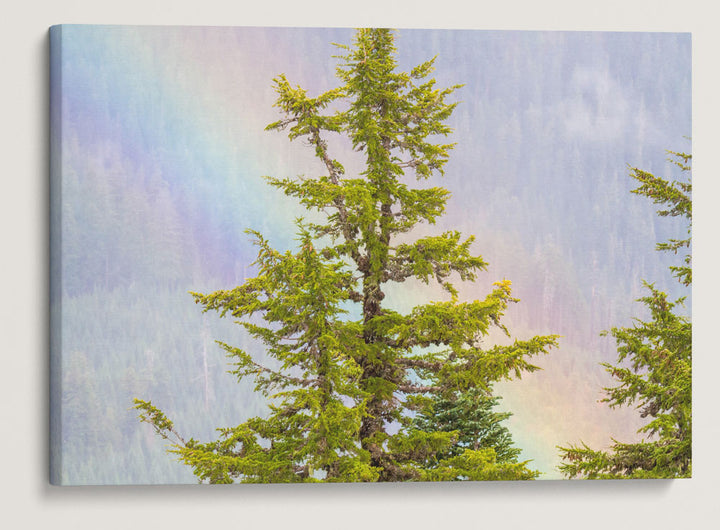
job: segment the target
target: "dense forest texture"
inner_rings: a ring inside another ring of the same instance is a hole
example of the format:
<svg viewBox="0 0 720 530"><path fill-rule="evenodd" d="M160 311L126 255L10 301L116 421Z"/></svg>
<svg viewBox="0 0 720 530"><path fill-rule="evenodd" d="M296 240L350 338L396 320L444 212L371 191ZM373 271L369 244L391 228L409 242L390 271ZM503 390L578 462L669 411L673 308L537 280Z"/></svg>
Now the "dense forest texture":
<svg viewBox="0 0 720 530"><path fill-rule="evenodd" d="M653 284L642 282L649 293L639 300L648 310L651 318L647 320L636 319L633 327L614 327L608 332L616 340L618 353L617 364L602 363L618 384L604 389L607 395L603 400L612 407L635 405L646 424L638 431L649 436L636 444L614 441L609 451L594 450L586 445L560 448L564 462L560 467L565 476L595 479L630 478L675 478L690 477L692 472L692 325L690 319L677 311L683 306L685 296L673 301ZM692 190L691 177L691 154L671 152L674 164L688 177L678 180L667 180L637 168L632 168L630 176L641 184L632 192L650 198L654 203L665 207L657 212L660 217L679 217L687 220L687 237L657 243L657 251L684 252L682 264L669 267L671 272L682 285L689 288L692 282L691 251Z"/></svg>
<svg viewBox="0 0 720 530"><path fill-rule="evenodd" d="M473 415L455 414L449 428L431 421L416 423L415 414L426 418L478 391L489 398L493 383L539 369L529 360L557 345L556 335L537 336L503 345L484 344L493 326L510 336L501 320L509 304L515 303L508 280L498 281L485 299L461 302L454 282L471 281L488 266L481 256L472 255L473 236L464 239L457 230L419 237L412 234L420 223L433 224L444 212L449 193L445 188L411 186L443 171L453 144L435 143L452 132L445 122L457 104L445 102L457 87L439 89L429 76L435 59L414 67L409 73L398 71L393 32L383 29L358 29L353 47L344 46L337 77L344 84L313 98L282 75L276 78L277 105L284 117L266 127L271 130L287 130L290 140L303 139L326 168L320 177L267 178L268 182L318 215L296 221L298 251L277 252L259 232L251 232L260 251L256 262L259 274L235 289L192 295L205 310L234 317L254 338L264 343L269 358L263 362L237 347L222 342L238 378L252 377L257 391L270 398L270 415L251 419L235 427L220 429L220 439L207 443L182 439L167 416L148 401L135 401L143 419L174 444L171 450L203 481L214 483L247 482L458 480L530 479L538 475L517 459L517 452L505 449L500 455L478 435L478 416L491 415L491 407L476 408ZM384 301L388 284L404 284L412 290L413 281L436 282L447 292L444 300L415 306L408 314L397 311ZM332 157L330 136L344 135L364 158L364 170L347 176L344 165Z"/></svg>
<svg viewBox="0 0 720 530"><path fill-rule="evenodd" d="M132 397L144 397L168 415L186 439L214 440L217 425L237 425L255 416L268 417L268 404L249 376L239 382L226 372L229 366L215 340L237 347L265 362L265 349L229 318L218 318L191 301L187 291L207 293L255 278L257 249L243 230L252 226L281 253L298 250L293 219L302 215L311 223L320 219L258 175L322 175L325 167L301 138L289 143L285 134L262 134L264 126L279 119L271 80L280 72L315 95L337 86L333 42L351 42L353 30L338 28L276 28L97 26L77 25L51 33L52 162L51 171L51 480L59 485L197 483L191 469L166 454L167 442L138 420ZM596 402L612 380L599 363L616 359L613 337L598 334L639 314L633 300L644 296L641 278L656 279L655 286L675 299L688 290L664 272L678 261L671 252L655 252L648 242L672 239L683 229L682 218L656 217L652 203L631 194L632 182L624 173L627 160L655 174L673 174L662 150L691 129L690 35L677 33L547 32L406 29L395 35L400 69L406 71L436 54L440 62L432 75L442 87L465 83L451 95L461 102L446 121L458 143L443 169L417 184L450 191L445 214L416 230L421 237L456 231L477 236L472 248L487 258L488 268L472 282L455 282L461 300L483 299L498 279L511 278L513 295L523 302L509 305L502 321L519 338L560 333L562 347L532 361L544 369L493 385L497 414L514 413L500 422L510 430L521 461L530 460L542 479L560 478L558 446L577 439L599 449L611 438L634 443L643 419L630 408L611 409ZM441 286L412 280L386 284L384 306L405 314L426 301L444 299ZM363 172L363 157L339 134L330 145L348 175ZM500 461L501 446L480 431L459 446L493 445ZM512 343L496 326L488 341Z"/></svg>

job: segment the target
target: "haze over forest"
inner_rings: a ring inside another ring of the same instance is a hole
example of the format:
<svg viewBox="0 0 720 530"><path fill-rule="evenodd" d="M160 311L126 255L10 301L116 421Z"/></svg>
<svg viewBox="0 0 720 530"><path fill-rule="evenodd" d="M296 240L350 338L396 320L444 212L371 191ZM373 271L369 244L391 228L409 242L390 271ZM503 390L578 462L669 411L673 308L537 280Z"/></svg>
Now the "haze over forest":
<svg viewBox="0 0 720 530"><path fill-rule="evenodd" d="M53 43L53 66L63 72L51 89L53 110L63 124L51 132L58 153L52 168L54 202L52 283L53 339L53 475L62 484L194 483L192 472L165 453L166 443L138 421L132 398L152 399L188 436L210 440L216 427L230 426L264 412L264 403L249 384L236 382L215 339L242 346L261 357L262 353L230 320L202 314L188 293L231 288L252 275L256 251L244 229L258 229L279 250L294 246L294 218L307 213L262 180L263 174L281 177L322 172L309 148L263 128L278 118L271 78L282 72L313 95L336 86L333 42L350 42L350 29L302 29L67 26ZM477 237L473 250L491 264L475 283L459 285L462 299L482 298L496 280L509 279L520 302L511 308L505 322L515 337L560 333L560 346L538 362L545 370L495 386L503 409L514 413L507 423L524 458L546 478L559 478L557 445L584 441L599 448L614 439L636 440L637 414L600 405L601 388L610 382L598 362L615 360L614 343L599 332L646 315L638 302L644 278L674 296L686 295L666 269L678 259L655 251L655 243L682 234L682 223L657 217L650 201L632 194L627 164L670 178L678 173L666 160L666 149L691 152L691 55L689 34L400 30L397 44L401 68L407 69L437 54L435 77L439 86L465 84L455 95L461 102L450 120L456 144L444 177L429 181L452 191L446 214L427 233L457 230ZM431 286L401 284L388 299L402 310L446 295ZM354 155L338 143L336 156L352 172Z"/></svg>

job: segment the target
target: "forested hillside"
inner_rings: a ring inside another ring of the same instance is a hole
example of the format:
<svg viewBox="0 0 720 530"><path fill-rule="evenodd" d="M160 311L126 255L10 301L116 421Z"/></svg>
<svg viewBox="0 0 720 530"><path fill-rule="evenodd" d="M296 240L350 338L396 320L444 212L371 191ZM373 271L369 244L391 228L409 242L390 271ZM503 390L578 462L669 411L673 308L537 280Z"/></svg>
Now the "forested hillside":
<svg viewBox="0 0 720 530"><path fill-rule="evenodd" d="M51 88L63 125L51 131L61 150L52 167L56 188L52 234L55 245L51 304L54 318L52 450L55 480L66 484L195 482L191 472L164 452L165 444L137 419L132 398L151 399L191 436L207 440L215 427L234 425L265 410L263 401L248 383L237 384L216 339L263 354L230 319L202 313L188 293L230 289L253 275L255 252L244 229L259 229L278 248L290 248L296 233L292 218L305 214L278 191L266 186L261 176L313 175L319 169L305 148L262 130L278 118L270 80L283 71L291 81L318 93L333 87L335 42L349 42L352 30L233 28L152 28L71 26L63 28L61 55L54 57L63 74ZM488 292L493 281L509 279L520 302L508 310L508 326L521 335L560 333L560 347L539 362L545 370L496 387L502 396L501 407L514 413L508 424L520 449L547 478L558 478L555 445L582 439L600 446L613 436L635 436L633 415L609 412L597 402L607 377L597 362L613 359L613 343L599 333L613 326L626 326L638 313L643 279L661 279L673 257L654 252L655 242L676 236L682 225L654 216L654 206L632 195L628 164L662 175L674 173L664 149L691 151L690 36L676 34L442 31L400 30L397 42L401 67L407 68L437 55L435 76L441 86L464 84L455 96L460 102L449 122L456 147L441 179L427 181L451 190L446 215L428 230L434 234L456 229L478 237L472 248L490 264L475 284L459 286L461 298L473 299ZM388 293L389 303L407 310L423 299L441 299L441 291L420 284ZM676 297L679 287L671 279L657 286Z"/></svg>

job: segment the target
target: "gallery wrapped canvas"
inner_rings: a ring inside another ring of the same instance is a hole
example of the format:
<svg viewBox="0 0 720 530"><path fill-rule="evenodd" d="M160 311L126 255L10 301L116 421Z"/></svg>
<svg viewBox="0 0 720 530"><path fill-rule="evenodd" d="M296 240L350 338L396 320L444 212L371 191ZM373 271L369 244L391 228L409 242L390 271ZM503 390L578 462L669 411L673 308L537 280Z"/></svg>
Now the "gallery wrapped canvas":
<svg viewBox="0 0 720 530"><path fill-rule="evenodd" d="M53 484L119 484L517 480L577 478L677 478L691 475L691 65L690 34L480 31L362 28L156 27L63 25L51 28L51 478Z"/></svg>

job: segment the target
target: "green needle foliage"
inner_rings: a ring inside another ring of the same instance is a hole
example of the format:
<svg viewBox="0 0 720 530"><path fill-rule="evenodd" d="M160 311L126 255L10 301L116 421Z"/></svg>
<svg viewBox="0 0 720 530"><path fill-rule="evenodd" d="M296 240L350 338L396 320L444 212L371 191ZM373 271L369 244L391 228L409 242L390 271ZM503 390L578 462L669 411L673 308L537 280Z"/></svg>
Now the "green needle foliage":
<svg viewBox="0 0 720 530"><path fill-rule="evenodd" d="M585 445L559 449L565 462L559 467L566 476L599 479L628 478L671 478L690 477L692 440L691 425L692 325L689 319L676 313L677 306L682 305L684 297L672 303L664 292L645 282L649 294L639 300L650 310L650 321L636 319L634 327L610 329L610 334L615 338L618 348L618 365L602 364L618 382L617 387L605 388L606 396L603 401L614 407L636 404L642 418L650 418L639 432L649 435L649 440L630 444L614 441L609 451L594 450ZM632 192L651 198L655 204L663 204L667 208L657 212L662 216L682 216L688 220L688 238L658 244L656 249L676 252L691 245L690 230L692 210L690 170L691 154L670 152L674 157L673 162L688 176L686 181L668 181L636 168L631 168L631 176L641 184ZM682 267L669 267L681 284L691 286L691 256L688 251Z"/></svg>
<svg viewBox="0 0 720 530"><path fill-rule="evenodd" d="M221 344L234 363L234 375L252 379L271 404L267 418L253 418L238 426L219 430L220 438L207 444L180 438L171 422L149 402L136 400L139 416L173 444L171 450L203 481L214 483L259 482L455 480L527 479L536 477L504 442L478 436L475 416L451 429L414 422L416 413L428 419L436 398L455 400L457 395L489 396L493 382L539 369L528 360L556 345L557 336L535 337L485 349L481 343L494 326L509 334L500 322L512 298L509 280L500 281L485 299L461 303L453 281L473 281L488 265L470 252L473 240L454 231L412 239L409 232L421 223L433 224L444 211L450 193L441 187L411 187L414 182L442 172L453 144L436 142L452 132L445 122L457 104L446 101L458 86L440 90L430 78L434 58L405 73L397 71L393 31L382 29L358 29L353 46L343 46L337 76L342 85L314 98L281 75L274 80L282 118L266 127L307 143L325 168L322 176L302 178L266 178L269 183L324 219L319 224L297 220L298 251L279 253L258 232L253 232L258 248L258 275L232 290L192 295L205 310L231 316L265 347L267 362L231 345ZM412 280L439 283L447 293L447 300L417 306L404 315L384 303L386 286ZM364 159L364 170L347 176L343 165L332 156L328 138L343 135ZM491 422L500 419L486 407Z"/></svg>
<svg viewBox="0 0 720 530"><path fill-rule="evenodd" d="M515 479L533 479L539 476L539 472L528 470L523 461L518 464L519 448L514 447L510 431L500 423L512 415L508 412L493 412L500 398L496 396L490 396L480 389L470 389L464 392L457 392L448 396L434 395L430 406L423 410L415 419L415 424L422 432L454 432L454 443L445 450L437 452L427 464L429 468L442 470L444 476L455 473L454 479L463 478L457 465L451 465L469 449L476 451L484 450L494 452L493 463L503 469L503 479L513 475Z"/></svg>

